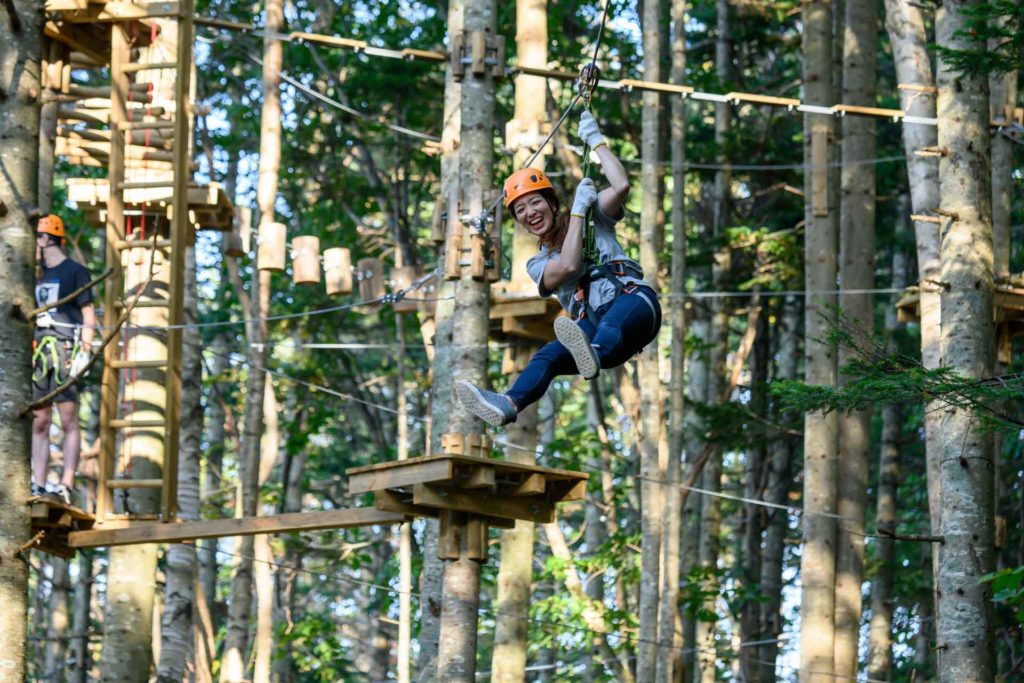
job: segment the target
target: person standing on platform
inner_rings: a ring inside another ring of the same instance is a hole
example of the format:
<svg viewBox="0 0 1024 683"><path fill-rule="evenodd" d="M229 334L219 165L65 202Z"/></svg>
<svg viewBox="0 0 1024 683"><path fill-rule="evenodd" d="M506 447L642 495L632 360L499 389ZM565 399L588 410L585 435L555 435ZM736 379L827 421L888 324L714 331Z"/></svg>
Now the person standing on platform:
<svg viewBox="0 0 1024 683"><path fill-rule="evenodd" d="M90 273L86 267L69 258L63 250L66 233L62 218L51 214L40 219L37 228L37 261L42 271L36 286L36 305L41 308L52 305L78 292L72 299L38 314L35 322L32 385L32 402L47 398L47 404L35 409L32 430L32 496L51 495L70 505L81 447L81 437L78 416L78 390L76 384L70 384L56 394L50 395L86 368L91 353L96 324L96 317L91 290L85 287L90 281ZM59 415L63 433L63 470L58 485L52 486L47 483L50 454L50 431L54 401Z"/></svg>

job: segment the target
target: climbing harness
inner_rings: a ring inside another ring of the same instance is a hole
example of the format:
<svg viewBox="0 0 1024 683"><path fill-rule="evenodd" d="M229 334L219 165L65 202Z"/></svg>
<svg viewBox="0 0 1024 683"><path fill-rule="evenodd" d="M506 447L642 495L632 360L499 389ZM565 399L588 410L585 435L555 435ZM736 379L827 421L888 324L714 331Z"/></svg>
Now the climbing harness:
<svg viewBox="0 0 1024 683"><path fill-rule="evenodd" d="M42 381L52 370L55 383L59 385L64 383L67 379L72 360L80 349L80 342L78 338L78 332L76 329L75 340L61 339L53 335L46 335L33 343L34 348L32 359L33 369L32 380L36 382Z"/></svg>

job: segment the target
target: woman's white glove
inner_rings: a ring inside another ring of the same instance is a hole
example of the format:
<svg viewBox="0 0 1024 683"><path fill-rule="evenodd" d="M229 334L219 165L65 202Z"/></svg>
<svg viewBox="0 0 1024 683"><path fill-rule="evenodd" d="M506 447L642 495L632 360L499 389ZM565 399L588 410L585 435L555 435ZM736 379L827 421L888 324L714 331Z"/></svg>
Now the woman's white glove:
<svg viewBox="0 0 1024 683"><path fill-rule="evenodd" d="M590 111L584 110L581 116L578 128L578 135L586 144L591 149L595 149L606 141L600 130L599 126Z"/></svg>
<svg viewBox="0 0 1024 683"><path fill-rule="evenodd" d="M597 200L598 194L596 187L593 180L589 178L584 178L578 186L575 194L571 211L571 215L575 216L584 217L589 209Z"/></svg>

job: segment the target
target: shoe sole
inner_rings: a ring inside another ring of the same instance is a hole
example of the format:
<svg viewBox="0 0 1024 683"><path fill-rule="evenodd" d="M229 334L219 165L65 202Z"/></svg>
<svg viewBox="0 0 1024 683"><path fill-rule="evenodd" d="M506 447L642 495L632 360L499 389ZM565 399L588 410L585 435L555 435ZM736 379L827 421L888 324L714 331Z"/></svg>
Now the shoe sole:
<svg viewBox="0 0 1024 683"><path fill-rule="evenodd" d="M599 373L599 367L597 358L590 341L584 332L575 322L565 317L557 317L554 322L554 329L557 339L572 355L581 376L588 380L594 379Z"/></svg>
<svg viewBox="0 0 1024 683"><path fill-rule="evenodd" d="M501 427L505 422L504 414L498 409L491 406L481 394L477 388L467 382L459 381L456 385L456 394L461 404L472 413L492 426Z"/></svg>

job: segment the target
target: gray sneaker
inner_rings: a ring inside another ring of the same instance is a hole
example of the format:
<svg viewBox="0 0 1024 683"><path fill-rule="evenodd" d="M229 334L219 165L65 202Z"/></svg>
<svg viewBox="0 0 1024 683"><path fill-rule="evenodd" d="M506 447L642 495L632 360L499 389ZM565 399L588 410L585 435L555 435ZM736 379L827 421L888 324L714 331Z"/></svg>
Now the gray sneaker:
<svg viewBox="0 0 1024 683"><path fill-rule="evenodd" d="M591 380L598 376L600 369L600 362L597 354L585 332L577 323L564 316L555 319L553 326L557 339L571 354L577 366L579 373L584 379Z"/></svg>
<svg viewBox="0 0 1024 683"><path fill-rule="evenodd" d="M63 484L59 484L52 488L51 494L66 505L73 506L71 490Z"/></svg>
<svg viewBox="0 0 1024 683"><path fill-rule="evenodd" d="M515 421L518 412L514 403L510 398L502 394L480 389L469 382L462 380L456 382L456 394L463 407L493 426L502 426Z"/></svg>

